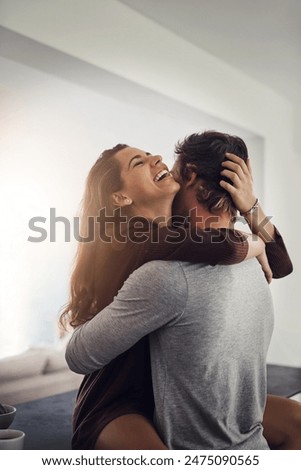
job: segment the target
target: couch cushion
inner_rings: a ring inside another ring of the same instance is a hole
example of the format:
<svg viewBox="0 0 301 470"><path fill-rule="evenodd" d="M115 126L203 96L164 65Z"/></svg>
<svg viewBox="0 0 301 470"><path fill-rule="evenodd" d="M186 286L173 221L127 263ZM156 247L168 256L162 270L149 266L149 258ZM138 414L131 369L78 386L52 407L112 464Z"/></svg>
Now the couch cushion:
<svg viewBox="0 0 301 470"><path fill-rule="evenodd" d="M59 394L68 391L78 389L83 377L68 370L58 372L57 373L45 374L33 377L24 378L5 383L0 383L0 400L4 403L14 405L42 398L47 396ZM41 424L47 428L47 423L46 421ZM18 414L18 406L17 408L17 416Z"/></svg>
<svg viewBox="0 0 301 470"><path fill-rule="evenodd" d="M42 374L46 374L60 371L65 369L69 369L65 359L65 351L63 350L49 350L48 353L48 357Z"/></svg>
<svg viewBox="0 0 301 470"><path fill-rule="evenodd" d="M0 360L0 382L5 382L17 379L28 377L36 376L41 374L45 368L48 355L46 349L31 349L26 352L19 355L6 358Z"/></svg>

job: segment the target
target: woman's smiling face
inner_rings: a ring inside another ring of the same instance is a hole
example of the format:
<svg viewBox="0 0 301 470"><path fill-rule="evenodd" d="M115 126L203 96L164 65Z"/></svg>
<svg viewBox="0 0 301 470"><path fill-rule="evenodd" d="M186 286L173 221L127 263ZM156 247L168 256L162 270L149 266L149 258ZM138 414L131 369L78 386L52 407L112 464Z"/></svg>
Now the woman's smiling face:
<svg viewBox="0 0 301 470"><path fill-rule="evenodd" d="M138 215L144 216L144 213L139 213L139 210L143 211L143 208L159 208L161 203L163 205L169 204L171 205L175 195L178 191L180 186L169 172L168 167L164 164L160 155L153 155L140 149L131 147L128 147L117 152L114 158L118 160L121 170L122 187L118 193L119 197L119 202L125 202L119 205L128 205L133 204L133 207Z"/></svg>

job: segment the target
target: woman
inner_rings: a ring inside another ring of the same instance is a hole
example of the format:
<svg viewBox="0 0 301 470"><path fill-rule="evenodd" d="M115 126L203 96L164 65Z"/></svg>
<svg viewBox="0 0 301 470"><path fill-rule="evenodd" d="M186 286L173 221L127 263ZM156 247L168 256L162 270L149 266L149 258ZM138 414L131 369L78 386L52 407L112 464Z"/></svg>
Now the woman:
<svg viewBox="0 0 301 470"><path fill-rule="evenodd" d="M143 339L129 351L120 356L103 370L85 378L79 393L77 405L74 417L75 431L73 442L73 448L165 448L151 425L151 419L153 406L149 370L148 344ZM73 288L71 302L64 312L71 312L71 325L76 326L92 317L110 302L126 278L132 271L145 262L154 259L182 259L192 261L204 261L210 264L236 262L242 260L246 253L245 242L237 232L233 232L233 236L239 238L240 244L232 243L223 231L202 233L206 243L194 244L187 238L181 243L163 243L167 233L173 236L180 233L169 227L161 228L152 223L149 234L157 233L159 243L151 243L149 236L141 244L141 231L131 236L133 227L130 223L124 222L125 227L131 229L127 234L127 243L122 245L122 240L115 240L109 245L97 244L81 245L78 255L78 261L71 284ZM152 156L136 149L118 145L113 151L105 152L90 173L90 184L87 185L85 219L89 215L97 216L98 207L106 207L107 212L101 216L103 222L112 221L114 207L110 201L123 209L118 215L117 225L121 226L120 217L127 216L144 215L147 219L139 220L144 235L149 221L161 216L167 222L170 218L172 201L180 186L169 176L159 156ZM93 178L98 184L105 174L104 193L93 206L93 196L98 193L90 187ZM287 256L279 238L277 244L271 244L269 251L274 252L278 249ZM118 436L125 427L135 432L131 437L132 441L127 439L129 434ZM222 243L210 244L210 240L213 233ZM97 271L106 273L106 280L101 279L95 275ZM289 258L284 268L284 275L290 270ZM102 239L108 236L106 232L101 232ZM138 371L143 371L144 375L138 376ZM224 190L226 204L228 196ZM117 439L118 447L112 440ZM226 150L233 150L228 146Z"/></svg>

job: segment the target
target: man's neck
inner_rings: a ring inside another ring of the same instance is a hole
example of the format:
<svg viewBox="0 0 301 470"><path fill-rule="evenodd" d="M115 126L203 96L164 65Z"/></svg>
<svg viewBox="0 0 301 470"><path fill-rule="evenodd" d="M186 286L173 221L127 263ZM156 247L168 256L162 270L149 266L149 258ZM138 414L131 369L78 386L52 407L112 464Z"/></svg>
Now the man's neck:
<svg viewBox="0 0 301 470"><path fill-rule="evenodd" d="M140 217L142 213L143 217L156 223L161 226L171 225L172 221L171 215L172 209L172 204L169 200L168 202L163 201L155 205L149 206L142 206L136 207L131 216L136 216Z"/></svg>
<svg viewBox="0 0 301 470"><path fill-rule="evenodd" d="M196 206L191 208L189 212L190 220L191 225L199 227L200 229L211 228L215 229L222 228L230 228L232 225L231 218L229 214L224 212L219 214L213 214L208 211L203 205L199 204Z"/></svg>

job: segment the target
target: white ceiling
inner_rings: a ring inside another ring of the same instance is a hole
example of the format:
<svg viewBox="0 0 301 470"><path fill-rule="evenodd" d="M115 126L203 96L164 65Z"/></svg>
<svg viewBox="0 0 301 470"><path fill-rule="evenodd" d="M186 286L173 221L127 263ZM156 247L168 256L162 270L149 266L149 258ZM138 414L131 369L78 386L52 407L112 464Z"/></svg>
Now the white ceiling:
<svg viewBox="0 0 301 470"><path fill-rule="evenodd" d="M223 60L293 101L301 99L301 0L119 0L129 6L190 42Z"/></svg>

